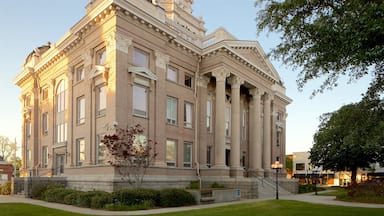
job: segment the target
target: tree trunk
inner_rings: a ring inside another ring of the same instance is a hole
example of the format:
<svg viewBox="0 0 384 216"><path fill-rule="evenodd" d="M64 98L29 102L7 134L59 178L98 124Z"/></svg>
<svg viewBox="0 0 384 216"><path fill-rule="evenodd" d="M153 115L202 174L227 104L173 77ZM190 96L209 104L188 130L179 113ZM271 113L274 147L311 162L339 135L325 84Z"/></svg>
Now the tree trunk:
<svg viewBox="0 0 384 216"><path fill-rule="evenodd" d="M353 167L352 169L351 167L351 184L354 185L358 182L356 182L357 171L357 167Z"/></svg>

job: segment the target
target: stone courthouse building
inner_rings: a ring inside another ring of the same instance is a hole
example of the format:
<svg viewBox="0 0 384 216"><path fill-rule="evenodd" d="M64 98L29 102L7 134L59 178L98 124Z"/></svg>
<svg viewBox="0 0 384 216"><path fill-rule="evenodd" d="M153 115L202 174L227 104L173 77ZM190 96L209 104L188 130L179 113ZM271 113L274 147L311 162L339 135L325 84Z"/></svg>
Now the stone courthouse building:
<svg viewBox="0 0 384 216"><path fill-rule="evenodd" d="M91 0L86 6L86 14L59 41L36 48L26 59L22 70L13 81L21 88L22 118L23 122L22 141L23 170L22 175L64 177L70 186L83 189L87 187L114 190L121 179L117 171L107 163L109 153L101 141L104 135L113 133L115 126L126 128L140 123L145 129L145 138L157 141L156 150L158 154L152 167L147 171L144 184L159 186L184 186L199 179L203 182L215 181L228 184L241 182L248 185L272 176L271 164L277 160L284 164L286 141L286 107L292 100L286 96L282 80L266 56L258 42L238 40L222 27L208 35L203 20L192 15L193 0Z"/></svg>

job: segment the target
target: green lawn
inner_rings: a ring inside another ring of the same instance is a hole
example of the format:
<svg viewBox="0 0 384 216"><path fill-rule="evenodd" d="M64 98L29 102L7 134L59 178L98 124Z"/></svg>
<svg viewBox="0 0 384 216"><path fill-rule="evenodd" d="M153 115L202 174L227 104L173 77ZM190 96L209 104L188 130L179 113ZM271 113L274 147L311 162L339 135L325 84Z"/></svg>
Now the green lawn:
<svg viewBox="0 0 384 216"><path fill-rule="evenodd" d="M225 215L238 216L247 216L251 215L262 216L299 216L303 215L318 216L339 216L362 215L379 216L383 215L383 209L347 207L312 204L302 202L283 200L270 200L268 201L264 201L242 204L236 204L220 207L197 210L160 214L158 215L167 216L221 216ZM12 203L0 204L0 215L15 216L25 215L32 216L75 216L82 215L43 207L26 204Z"/></svg>

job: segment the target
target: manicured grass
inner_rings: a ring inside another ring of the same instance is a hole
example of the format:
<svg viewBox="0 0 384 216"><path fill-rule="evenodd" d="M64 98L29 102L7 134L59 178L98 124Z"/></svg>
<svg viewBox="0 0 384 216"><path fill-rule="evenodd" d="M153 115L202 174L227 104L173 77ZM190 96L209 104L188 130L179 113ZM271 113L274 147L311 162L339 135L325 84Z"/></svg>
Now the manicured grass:
<svg viewBox="0 0 384 216"><path fill-rule="evenodd" d="M9 216L20 216L24 215L29 216L80 216L84 214L79 214L53 209L35 205L20 203L1 203L0 206L0 215Z"/></svg>
<svg viewBox="0 0 384 216"><path fill-rule="evenodd" d="M236 204L220 207L196 210L161 214L157 215L166 216L221 216L225 215L238 216L247 216L251 215L260 216L299 216L303 215L320 216L339 216L362 215L378 216L383 214L383 209L365 208L350 207L334 206L313 204L295 201L281 200L270 200L268 201L264 201L241 204ZM0 211L1 215L14 216L24 215L33 216L38 216L42 215L47 216L78 216L82 214L71 213L43 207L26 204L12 203L7 203L3 204L0 204Z"/></svg>

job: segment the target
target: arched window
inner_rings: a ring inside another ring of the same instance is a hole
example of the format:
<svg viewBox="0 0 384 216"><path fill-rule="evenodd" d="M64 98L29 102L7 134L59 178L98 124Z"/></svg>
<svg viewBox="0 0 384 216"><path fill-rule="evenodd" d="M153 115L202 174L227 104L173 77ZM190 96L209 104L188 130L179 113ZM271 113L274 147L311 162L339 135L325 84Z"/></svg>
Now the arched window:
<svg viewBox="0 0 384 216"><path fill-rule="evenodd" d="M66 118L67 102L67 88L66 84L64 80L63 80L59 82L59 83L56 90L56 137L56 143L62 143L67 141L67 122Z"/></svg>

